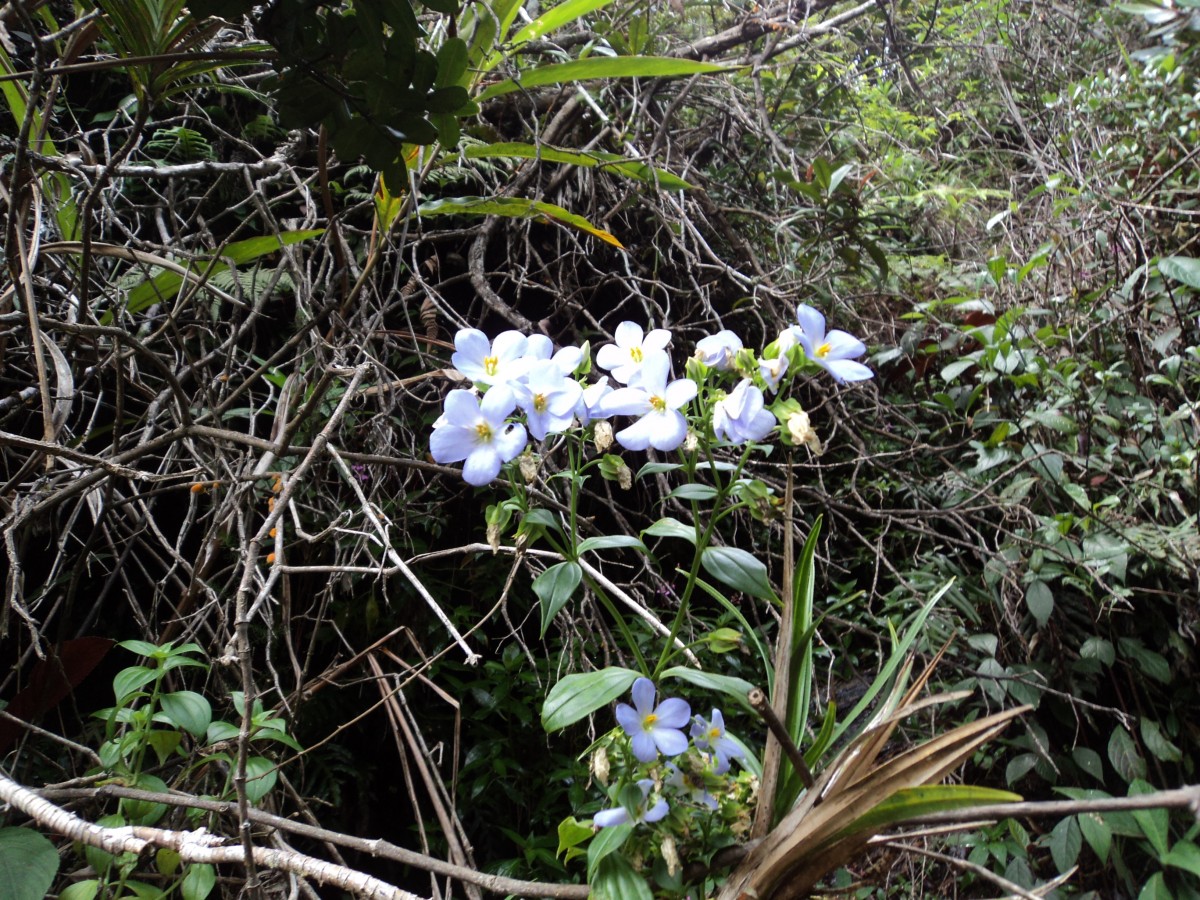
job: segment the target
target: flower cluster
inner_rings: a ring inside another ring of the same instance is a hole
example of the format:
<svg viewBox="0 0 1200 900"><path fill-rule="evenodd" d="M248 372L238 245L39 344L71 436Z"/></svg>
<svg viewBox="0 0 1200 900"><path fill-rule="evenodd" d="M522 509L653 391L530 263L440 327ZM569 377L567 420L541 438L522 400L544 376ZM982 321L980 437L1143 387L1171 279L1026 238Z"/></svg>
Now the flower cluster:
<svg viewBox="0 0 1200 900"><path fill-rule="evenodd" d="M744 347L741 338L727 329L699 340L689 361L687 377L671 378L670 331L644 328L628 320L617 325L613 343L603 345L595 355L595 366L609 373L589 385L585 380L593 365L585 346L555 349L548 337L505 330L493 340L477 329L461 329L455 337L454 367L475 384L475 390L451 390L431 438L431 455L439 463L463 462L463 478L472 485L483 486L497 477L502 466L522 453L531 437L539 442L577 426L596 426L598 442L614 439L625 449L671 451L683 446L690 432L699 431L729 445L763 441L776 430L785 442L821 446L809 428L799 430L796 401L776 400L768 407L767 396L779 392L785 375L807 361L829 372L840 384L872 378L871 369L854 359L866 353L865 344L842 330L827 331L824 315L809 306L799 305L796 318L759 356ZM634 420L616 431L604 421L623 416ZM738 381L728 392L717 385L734 376ZM519 410L524 422L510 421Z"/></svg>
<svg viewBox="0 0 1200 900"><path fill-rule="evenodd" d="M742 748L726 734L723 716L719 709L713 709L711 719L694 716L685 700L668 697L655 705L656 690L652 680L643 677L636 680L632 689L633 706L621 702L616 709L616 719L629 743L629 749L637 763L630 773L637 790L635 794L619 781L614 783L611 795L619 804L594 814L593 823L600 828L622 824L653 823L666 818L671 808L668 795L714 811L719 803L708 788L715 788L730 769L730 760L743 758ZM665 763L665 776L657 769L660 755L680 761ZM606 757L603 766L606 777L609 771ZM683 731L689 727L691 740Z"/></svg>

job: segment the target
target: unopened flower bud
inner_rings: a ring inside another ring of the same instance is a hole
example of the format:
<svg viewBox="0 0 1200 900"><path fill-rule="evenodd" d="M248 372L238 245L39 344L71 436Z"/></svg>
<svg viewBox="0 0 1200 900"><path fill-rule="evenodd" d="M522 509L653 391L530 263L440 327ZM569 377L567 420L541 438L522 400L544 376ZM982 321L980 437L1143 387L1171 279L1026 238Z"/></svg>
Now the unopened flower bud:
<svg viewBox="0 0 1200 900"><path fill-rule="evenodd" d="M681 868L679 858L675 841L673 836L669 834L662 839L660 847L662 858L666 865L669 876L674 876Z"/></svg>
<svg viewBox="0 0 1200 900"><path fill-rule="evenodd" d="M808 445L814 454L820 455L823 451L820 441L815 431L812 427L808 414L803 411L796 411L789 415L786 423L790 436L797 445Z"/></svg>
<svg viewBox="0 0 1200 900"><path fill-rule="evenodd" d="M604 420L596 422L594 432L593 440L597 452L604 453L612 446L614 438L614 433L611 423Z"/></svg>
<svg viewBox="0 0 1200 900"><path fill-rule="evenodd" d="M601 747L596 750L591 759L591 770L594 777L600 784L607 784L609 779L610 771L610 766L608 757L605 748Z"/></svg>

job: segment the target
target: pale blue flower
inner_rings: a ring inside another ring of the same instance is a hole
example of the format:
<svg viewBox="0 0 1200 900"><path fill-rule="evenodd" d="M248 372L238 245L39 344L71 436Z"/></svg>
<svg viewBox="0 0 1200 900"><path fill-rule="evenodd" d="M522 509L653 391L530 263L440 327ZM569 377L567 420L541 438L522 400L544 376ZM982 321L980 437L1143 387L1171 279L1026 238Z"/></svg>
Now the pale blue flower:
<svg viewBox="0 0 1200 900"><path fill-rule="evenodd" d="M773 393L778 390L779 384L787 370L789 365L788 357L781 352L780 356L773 359L759 359L759 371L768 391Z"/></svg>
<svg viewBox="0 0 1200 900"><path fill-rule="evenodd" d="M780 336L781 345L786 342L784 335L790 335L789 340L802 346L808 359L825 369L840 383L865 380L873 377L872 369L852 360L866 353L866 344L844 331L834 330L827 333L825 317L814 308L802 304L797 307L797 324Z"/></svg>
<svg viewBox="0 0 1200 900"><path fill-rule="evenodd" d="M561 432L570 427L574 420L575 411L582 395L582 387L572 378L566 377L553 359L543 359L535 362L532 369L517 383L511 386L525 415L530 434L537 440L544 440L548 434Z"/></svg>
<svg viewBox="0 0 1200 900"><path fill-rule="evenodd" d="M665 353L648 358L644 361L638 383L634 386L618 389L602 398L592 416L628 415L641 417L636 422L616 434L616 440L624 447L631 450L645 450L648 446L663 451L676 450L683 442L687 433L687 421L678 410L696 397L697 385L692 380L684 378L668 382L670 361Z"/></svg>
<svg viewBox="0 0 1200 900"><path fill-rule="evenodd" d="M674 756L686 751L688 744L688 739L681 730L690 718L690 706L680 698L667 698L655 707L655 687L651 680L642 676L636 680L632 689L633 707L623 703L616 705L616 720L631 738L632 749L636 758L643 763L654 762L660 751L667 756Z"/></svg>
<svg viewBox="0 0 1200 900"><path fill-rule="evenodd" d="M666 358L665 348L672 338L670 332L664 329L654 329L645 335L640 325L630 321L623 321L617 327L614 334L615 343L603 345L596 354L596 365L609 371L617 382L630 385L636 383L646 362L657 357Z"/></svg>
<svg viewBox="0 0 1200 900"><path fill-rule="evenodd" d="M691 735L697 749L712 755L715 763L713 771L717 774L722 774L728 771L731 758L742 758L743 750L726 735L725 726L721 710L713 708L711 720L705 721L701 716L696 716L690 729Z"/></svg>
<svg viewBox="0 0 1200 900"><path fill-rule="evenodd" d="M706 365L719 371L726 371L731 367L738 352L743 349L743 342L735 333L729 330L721 330L717 334L705 337L697 343L694 356Z"/></svg>
<svg viewBox="0 0 1200 900"><path fill-rule="evenodd" d="M651 823L661 820L667 815L669 808L666 800L660 797L653 805L647 808L646 804L650 792L654 784L653 779L642 779L637 782L637 786L642 790L643 798L633 816L623 806L602 810L594 815L593 822L597 827L610 827L623 824L644 822Z"/></svg>
<svg viewBox="0 0 1200 900"><path fill-rule="evenodd" d="M718 801L706 788L702 777L691 774L686 774L673 763L667 762L667 768L669 773L668 777L664 780L664 784L673 787L679 792L687 795L690 800L711 809L715 810L718 806Z"/></svg>
<svg viewBox="0 0 1200 900"><path fill-rule="evenodd" d="M583 352L581 348L574 346L565 346L554 353L552 343L549 338L544 335L533 335L528 337L524 357L527 364L531 370L538 361L552 360L563 376L571 375L577 369L583 358Z"/></svg>
<svg viewBox="0 0 1200 900"><path fill-rule="evenodd" d="M462 329L455 336L456 351L451 358L452 366L473 382L489 386L508 383L521 377L528 369L528 362L524 359L528 339L519 332L510 330L501 333L491 342L482 331L475 329Z"/></svg>
<svg viewBox="0 0 1200 900"><path fill-rule="evenodd" d="M601 407L601 403L606 396L612 393L614 389L609 383L609 376L601 376L597 382L583 389L575 413L581 424L586 425L593 419L607 418Z"/></svg>
<svg viewBox="0 0 1200 900"><path fill-rule="evenodd" d="M435 424L430 443L431 454L438 463L464 462L463 477L468 483L477 486L486 485L498 475L502 464L514 458L525 448L527 437L523 426L505 421L515 408L516 399L511 389L502 384L489 389L481 400L470 390L455 389L447 395L443 414Z"/></svg>
<svg viewBox="0 0 1200 900"><path fill-rule="evenodd" d="M714 405L713 414L713 429L717 438L736 444L761 440L771 433L776 424L775 416L764 408L764 394L748 379L744 379L729 394Z"/></svg>

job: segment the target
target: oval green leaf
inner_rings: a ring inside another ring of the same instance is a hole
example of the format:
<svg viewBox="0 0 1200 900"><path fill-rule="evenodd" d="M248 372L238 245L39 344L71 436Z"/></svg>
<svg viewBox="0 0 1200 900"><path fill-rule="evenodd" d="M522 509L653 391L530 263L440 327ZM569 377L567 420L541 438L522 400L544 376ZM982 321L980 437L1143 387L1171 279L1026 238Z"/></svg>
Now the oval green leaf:
<svg viewBox="0 0 1200 900"><path fill-rule="evenodd" d="M704 569L717 580L734 589L763 600L775 599L774 592L768 578L766 566L752 554L739 548L729 547L708 547L702 553L701 562Z"/></svg>
<svg viewBox="0 0 1200 900"><path fill-rule="evenodd" d="M610 702L630 688L639 676L639 672L619 667L609 667L598 671L568 675L559 681L551 690L544 703L541 715L542 724L547 733L559 730L581 719Z"/></svg>

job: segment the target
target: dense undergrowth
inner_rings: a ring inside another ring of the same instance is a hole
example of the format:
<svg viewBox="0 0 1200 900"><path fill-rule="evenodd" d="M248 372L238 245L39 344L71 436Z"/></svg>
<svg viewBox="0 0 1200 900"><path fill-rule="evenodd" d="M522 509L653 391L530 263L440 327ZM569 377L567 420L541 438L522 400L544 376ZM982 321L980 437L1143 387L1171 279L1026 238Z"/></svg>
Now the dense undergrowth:
<svg viewBox="0 0 1200 900"><path fill-rule="evenodd" d="M1200 388L1200 85L1196 5L1021 2L750 5L574 2L523 11L514 2L330 3L10 3L0 14L5 281L0 319L0 498L7 570L0 623L3 775L90 822L226 835L219 859L153 836L156 853L97 847L10 795L0 854L30 896L113 897L367 894L341 874L353 870L428 896L539 893L511 882L455 881L465 870L568 887L558 896L586 896L591 816L611 805L594 750L618 747L607 697L560 729L545 729L547 696L570 675L654 669L668 624L717 680L669 683L701 715L716 707L759 764L768 731L731 685L768 685L790 640L812 692L798 742L818 778L847 763L832 728L861 704L864 722L901 696L904 650L941 690L970 693L915 712L874 748L882 765L985 716L1029 704L1007 729L948 768L949 779L1041 800L1100 801L1179 788L1196 782L1200 516L1197 399ZM597 351L624 321L670 329L677 375L699 339L727 328L764 354L803 302L867 343L873 380L842 386L812 367L793 389L822 450L779 433L725 485L739 451L720 446L706 471L685 454L546 449L537 475L474 489L428 453L447 392L468 386L449 364L460 329L514 330ZM1100 806L922 830L880 825L886 836L821 875L830 896L1195 897L1200 891L1198 825L1186 809ZM753 811L729 801L684 875L710 893L738 866ZM791 634L788 561L816 530L812 624ZM758 559L772 587L729 571L692 596L705 538ZM630 855L639 890L682 893L657 843ZM546 570L573 562L582 538L617 535L645 542L594 544L594 571L559 589ZM341 867L336 871L245 861L254 845ZM741 505L708 534L696 486ZM664 464L682 461L698 483L689 494ZM584 482L568 476L583 459L596 463Z"/></svg>

